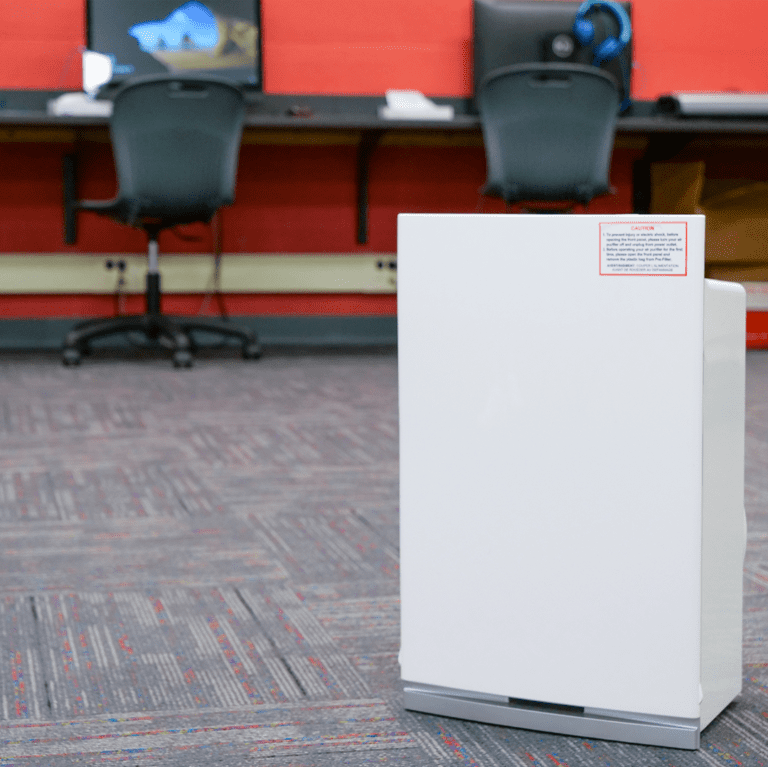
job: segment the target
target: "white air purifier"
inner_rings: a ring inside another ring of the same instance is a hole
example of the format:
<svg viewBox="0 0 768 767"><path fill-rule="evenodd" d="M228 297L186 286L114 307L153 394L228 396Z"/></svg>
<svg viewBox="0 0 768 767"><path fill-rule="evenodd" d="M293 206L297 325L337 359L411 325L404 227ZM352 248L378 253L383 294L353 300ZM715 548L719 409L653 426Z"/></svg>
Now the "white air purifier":
<svg viewBox="0 0 768 767"><path fill-rule="evenodd" d="M742 689L742 572L746 535L743 499L744 447L745 293L739 285L704 279L704 216L614 215L400 215L398 227L398 294L401 469L401 559L402 627L400 662L408 710L574 736L697 749L700 732Z"/></svg>

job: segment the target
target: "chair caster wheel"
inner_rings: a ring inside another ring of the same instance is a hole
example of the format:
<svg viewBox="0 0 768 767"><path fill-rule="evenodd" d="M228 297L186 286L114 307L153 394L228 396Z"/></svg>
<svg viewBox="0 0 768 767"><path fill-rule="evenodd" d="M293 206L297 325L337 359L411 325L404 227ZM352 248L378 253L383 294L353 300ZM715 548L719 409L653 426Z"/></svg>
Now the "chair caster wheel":
<svg viewBox="0 0 768 767"><path fill-rule="evenodd" d="M191 368L193 364L193 358L191 352L187 350L180 350L173 353L173 365L177 368Z"/></svg>
<svg viewBox="0 0 768 767"><path fill-rule="evenodd" d="M65 366L75 366L80 364L81 360L81 352L76 348L68 347L63 350L62 357L62 361Z"/></svg>
<svg viewBox="0 0 768 767"><path fill-rule="evenodd" d="M242 355L244 359L259 359L262 355L262 348L258 342L254 342L244 345L243 348Z"/></svg>

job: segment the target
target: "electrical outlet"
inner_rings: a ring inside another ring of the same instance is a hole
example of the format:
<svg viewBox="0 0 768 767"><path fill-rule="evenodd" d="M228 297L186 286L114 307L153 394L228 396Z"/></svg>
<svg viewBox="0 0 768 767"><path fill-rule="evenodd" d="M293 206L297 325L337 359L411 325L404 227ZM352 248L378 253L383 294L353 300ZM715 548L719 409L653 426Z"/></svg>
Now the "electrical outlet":
<svg viewBox="0 0 768 767"><path fill-rule="evenodd" d="M379 259L376 263L377 270L382 271L388 271L389 275L386 282L393 287L397 287L397 260L393 258L389 258L387 259Z"/></svg>

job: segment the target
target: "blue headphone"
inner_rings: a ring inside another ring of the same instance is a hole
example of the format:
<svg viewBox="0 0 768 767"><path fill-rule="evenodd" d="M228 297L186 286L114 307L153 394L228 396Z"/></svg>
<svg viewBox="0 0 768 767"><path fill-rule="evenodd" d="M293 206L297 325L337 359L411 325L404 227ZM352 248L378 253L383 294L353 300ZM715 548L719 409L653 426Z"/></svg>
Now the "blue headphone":
<svg viewBox="0 0 768 767"><path fill-rule="evenodd" d="M611 0L586 0L578 9L573 28L574 35L579 43L584 46L592 44L595 35L594 24L586 18L589 13L595 9L604 9L610 12L616 19L621 27L618 37L608 37L597 45L593 53L594 58L593 63L598 66L619 56L631 39L631 23L627 13L620 4Z"/></svg>

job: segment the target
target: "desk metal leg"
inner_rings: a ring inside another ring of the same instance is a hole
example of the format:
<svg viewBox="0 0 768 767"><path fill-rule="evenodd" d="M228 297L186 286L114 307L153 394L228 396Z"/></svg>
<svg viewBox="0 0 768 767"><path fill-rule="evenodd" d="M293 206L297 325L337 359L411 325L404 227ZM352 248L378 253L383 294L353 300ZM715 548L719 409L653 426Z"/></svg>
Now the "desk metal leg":
<svg viewBox="0 0 768 767"><path fill-rule="evenodd" d="M77 156L73 154L63 155L62 168L64 225L64 242L68 245L74 245L77 239L77 183L76 168Z"/></svg>
<svg viewBox="0 0 768 767"><path fill-rule="evenodd" d="M369 173L370 159L384 132L383 130L367 130L362 133L357 155L357 244L364 244L368 242L368 219L369 197Z"/></svg>

